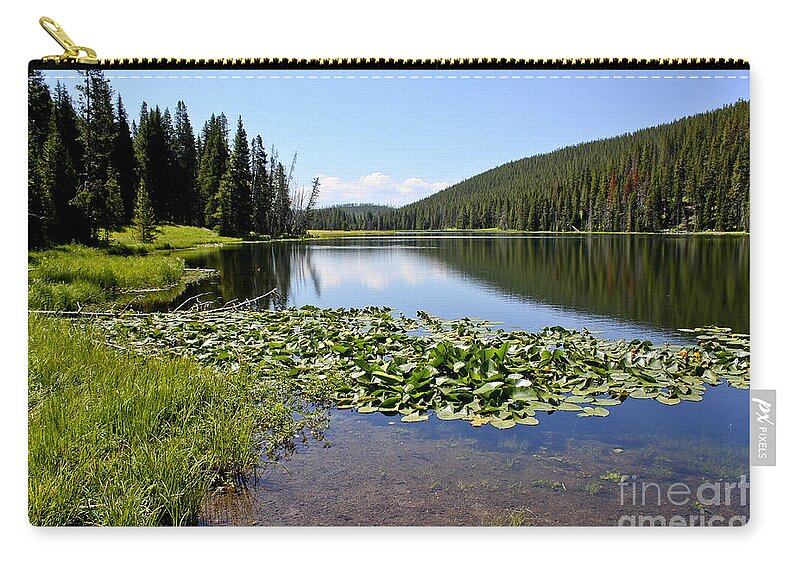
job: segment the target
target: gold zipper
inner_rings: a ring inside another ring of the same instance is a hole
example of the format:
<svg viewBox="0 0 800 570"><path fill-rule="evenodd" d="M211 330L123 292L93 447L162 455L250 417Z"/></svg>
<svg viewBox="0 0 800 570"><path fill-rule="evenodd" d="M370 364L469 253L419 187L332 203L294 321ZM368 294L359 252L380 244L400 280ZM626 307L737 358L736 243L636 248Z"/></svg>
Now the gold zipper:
<svg viewBox="0 0 800 570"><path fill-rule="evenodd" d="M41 60L62 63L99 64L96 52L93 49L76 45L60 25L50 18L45 16L39 19L39 23L56 42L64 49L64 53L59 55L44 56Z"/></svg>
<svg viewBox="0 0 800 570"><path fill-rule="evenodd" d="M77 64L107 68L117 67L122 68L252 68L317 69L321 68L362 69L481 69L665 69L750 69L747 60L728 58L661 58L657 59L619 58L520 59L490 58L423 59L347 58L317 59L259 58L178 59L174 58L123 58L99 59L93 49L76 45L55 21L47 17L43 17L38 21L48 33L65 50L63 54L47 56L38 61L31 62L37 67L45 67Z"/></svg>

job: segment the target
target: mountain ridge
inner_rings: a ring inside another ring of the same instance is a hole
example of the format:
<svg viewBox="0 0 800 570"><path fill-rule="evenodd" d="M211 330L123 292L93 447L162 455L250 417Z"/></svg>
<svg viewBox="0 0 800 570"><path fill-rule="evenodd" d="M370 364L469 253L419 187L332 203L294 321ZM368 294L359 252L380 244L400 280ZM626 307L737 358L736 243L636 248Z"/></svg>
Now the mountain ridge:
<svg viewBox="0 0 800 570"><path fill-rule="evenodd" d="M398 208L385 207L361 213L345 207L333 207L315 212L314 227L321 229L477 229L493 227L534 231L749 231L749 101L741 100L721 108L615 136L575 144L541 154L510 161L468 178L421 200Z"/></svg>

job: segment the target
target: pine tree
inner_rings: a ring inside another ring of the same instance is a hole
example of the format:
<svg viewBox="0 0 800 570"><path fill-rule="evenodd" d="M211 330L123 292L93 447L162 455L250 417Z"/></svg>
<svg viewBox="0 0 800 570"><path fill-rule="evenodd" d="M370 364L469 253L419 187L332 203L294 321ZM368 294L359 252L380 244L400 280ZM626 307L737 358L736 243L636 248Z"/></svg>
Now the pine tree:
<svg viewBox="0 0 800 570"><path fill-rule="evenodd" d="M139 186L134 212L133 222L134 234L138 240L144 243L150 243L154 241L156 229L155 218L151 200L145 184L142 181Z"/></svg>
<svg viewBox="0 0 800 570"><path fill-rule="evenodd" d="M109 82L100 70L80 71L85 83L77 85L81 96L81 119L80 123L81 139L84 149L82 183L79 190L71 203L81 209L88 223L90 242L108 235L109 229L119 222L121 203L119 189L118 174L113 165L112 155L116 140L117 131L112 100L113 93Z"/></svg>
<svg viewBox="0 0 800 570"><path fill-rule="evenodd" d="M42 190L47 196L52 208L50 219L52 223L51 238L59 244L73 240L83 241L88 237L86 233L87 229L83 215L80 210L69 203L75 198L78 187L78 178L72 161L57 123L57 115L54 107L50 125L50 132L39 157L39 180Z"/></svg>
<svg viewBox="0 0 800 570"><path fill-rule="evenodd" d="M302 192L296 199L296 203L293 204L294 209L293 216L293 224L291 230L292 234L301 236L305 234L309 226L309 222L312 215L312 211L315 207L321 191L320 180L318 176L312 180L310 189L306 192ZM366 210L363 216L365 228L369 230L376 230L377 223L372 211Z"/></svg>
<svg viewBox="0 0 800 570"><path fill-rule="evenodd" d="M48 135L52 104L51 95L45 83L43 73L38 70L30 70L28 78L28 110L29 142L32 147L34 152L38 152L42 147Z"/></svg>
<svg viewBox="0 0 800 570"><path fill-rule="evenodd" d="M186 224L199 224L199 198L197 194L196 180L197 176L197 154L195 138L186 106L183 101L178 101L175 113L173 147L174 165L175 221Z"/></svg>
<svg viewBox="0 0 800 570"><path fill-rule="evenodd" d="M50 153L51 167L61 171L51 173L51 177L62 179L53 187L58 191L53 194L53 200L55 215L54 240L60 243L66 243L74 241L85 242L89 240L89 227L83 212L71 203L77 192L80 181L80 176L84 171L83 161L84 155L79 126L79 119L71 98L64 85L57 82L53 100L54 129L58 131L60 141L57 146L63 145L67 153L67 159L59 159L62 166L55 167L54 156Z"/></svg>
<svg viewBox="0 0 800 570"><path fill-rule="evenodd" d="M226 221L223 227L225 232L231 235L244 236L251 230L252 209L251 188L250 155L247 135L244 128L242 118L239 116L232 152L230 156L226 182L228 186L225 191L231 193L224 202L219 203L221 208L229 208L230 212L221 214Z"/></svg>
<svg viewBox="0 0 800 570"><path fill-rule="evenodd" d="M216 198L217 210L212 218L214 225L212 227L222 235L231 236L236 235L235 227L234 208L234 185L231 167L227 167L223 175Z"/></svg>
<svg viewBox="0 0 800 570"><path fill-rule="evenodd" d="M34 145L29 144L28 151L28 248L38 248L44 246L51 240L53 220L55 214L51 195L41 178L41 155L36 153ZM31 126L29 123L29 140L32 140Z"/></svg>
<svg viewBox="0 0 800 570"><path fill-rule="evenodd" d="M274 207L276 223L273 231L277 235L284 235L290 232L290 213L291 202L289 192L289 183L282 163L278 162L277 163L273 177L273 185L276 198Z"/></svg>
<svg viewBox="0 0 800 570"><path fill-rule="evenodd" d="M79 118L75 108L73 99L69 94L65 86L59 82L56 85L53 101L54 112L56 117L56 126L61 134L61 137L66 147L73 165L77 174L81 169L84 156L84 151L81 140L81 132L79 126Z"/></svg>
<svg viewBox="0 0 800 570"><path fill-rule="evenodd" d="M728 221L727 226L734 230L749 230L749 158L743 151L737 154L734 164L729 192L726 197L729 203L732 208L730 217Z"/></svg>
<svg viewBox="0 0 800 570"><path fill-rule="evenodd" d="M72 203L78 207L85 213L91 231L90 240L108 242L110 231L121 223L123 216L123 208L117 172L110 165L104 177L89 178L79 189Z"/></svg>
<svg viewBox="0 0 800 570"><path fill-rule="evenodd" d="M43 74L39 71L30 71L28 79L28 237L29 247L40 247L44 245L50 240L51 224L54 212L51 195L43 188L40 178L41 171L40 162L42 151L48 135L51 116L52 103L49 91L45 83Z"/></svg>
<svg viewBox="0 0 800 570"><path fill-rule="evenodd" d="M156 120L160 120L158 132L163 139L164 151L163 159L160 164L159 178L162 184L160 189L162 205L161 219L174 224L181 216L179 198L176 188L176 161L175 150L177 146L175 132L170 111L166 107ZM158 106L155 111L159 111Z"/></svg>
<svg viewBox="0 0 800 570"><path fill-rule="evenodd" d="M122 101L121 94L117 99L115 119L116 133L114 150L112 156L112 163L119 175L120 192L123 206L123 217L125 222L131 221L136 199L137 178L136 173L136 161L133 143L133 139L128 121L128 117Z"/></svg>
<svg viewBox="0 0 800 570"><path fill-rule="evenodd" d="M252 202L252 221L254 231L260 234L271 234L270 219L270 213L273 203L273 198L267 164L267 158L262 137L259 135L253 139L251 146L252 176L251 190Z"/></svg>
<svg viewBox="0 0 800 570"><path fill-rule="evenodd" d="M197 183L203 207L203 216L202 223L207 227L218 225L219 201L220 186L222 178L226 171L228 158L228 139L227 120L224 114L217 117L213 114L203 127L201 136L202 140L202 150L198 168Z"/></svg>
<svg viewBox="0 0 800 570"><path fill-rule="evenodd" d="M171 166L173 162L170 135L171 126L157 105L153 110L143 103L140 120L134 141L134 145L137 162L137 169L139 177L144 183L153 205L154 212L157 220L172 221L173 217L172 177Z"/></svg>

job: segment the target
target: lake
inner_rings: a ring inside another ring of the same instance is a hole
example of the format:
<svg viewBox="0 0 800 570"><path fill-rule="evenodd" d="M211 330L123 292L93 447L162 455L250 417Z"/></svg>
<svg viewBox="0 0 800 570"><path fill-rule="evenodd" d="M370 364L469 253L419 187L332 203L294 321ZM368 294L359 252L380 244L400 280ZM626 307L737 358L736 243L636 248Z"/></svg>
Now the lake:
<svg viewBox="0 0 800 570"><path fill-rule="evenodd" d="M269 465L246 492L209 497L205 524L314 525L478 525L482 524L611 525L658 516L673 524L725 524L738 522L749 513L745 481L748 474L748 392L723 386L709 388L703 402L666 406L650 400L625 401L604 418L582 418L570 413L541 414L541 424L503 430L456 421L401 424L398 417L332 410L324 444L313 442L279 465ZM676 330L714 324L749 333L749 238L745 236L570 236L458 234L450 233L253 244L179 252L190 267L218 269L218 277L191 286L171 307L201 293L219 303L255 298L275 288L280 295L260 300L261 309L308 305L324 307L387 306L412 317L419 309L446 319L468 317L501 323L502 328L538 329L554 325L594 331L607 338L648 339L658 343L692 343L692 338ZM729 500L713 502L713 485L727 483L742 491L727 494ZM670 486L683 485L691 492L680 500L668 493Z"/></svg>

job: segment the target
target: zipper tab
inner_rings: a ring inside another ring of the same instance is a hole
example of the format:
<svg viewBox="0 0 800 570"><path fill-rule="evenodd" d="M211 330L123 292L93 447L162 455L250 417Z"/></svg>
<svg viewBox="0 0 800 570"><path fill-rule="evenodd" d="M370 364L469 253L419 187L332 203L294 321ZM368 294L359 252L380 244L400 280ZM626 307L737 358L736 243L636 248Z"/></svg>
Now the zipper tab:
<svg viewBox="0 0 800 570"><path fill-rule="evenodd" d="M407 69L426 70L477 70L482 69L535 70L641 69L684 70L735 69L750 69L749 63L742 59L697 58L639 59L600 58L580 59L485 59L428 59L420 60L372 58L298 59L254 58L199 59L151 58L120 58L99 60L94 49L76 45L58 23L48 17L41 17L39 23L64 50L64 54L46 56L30 64L39 69L56 67L62 64L77 64L98 65L104 68L214 69L223 68L252 69L374 69L397 70Z"/></svg>
<svg viewBox="0 0 800 570"><path fill-rule="evenodd" d="M77 46L59 24L49 17L41 17L38 22L58 44L64 49L64 53L60 55L43 56L42 60L47 61L66 62L86 64L99 64L96 52L92 49L87 47ZM82 51L85 55L81 55Z"/></svg>

